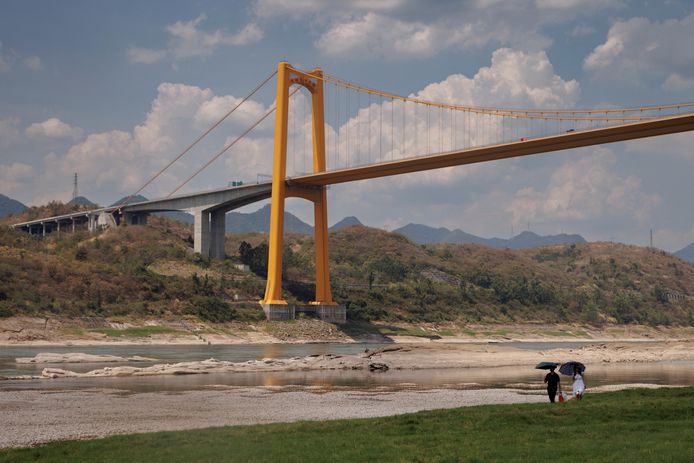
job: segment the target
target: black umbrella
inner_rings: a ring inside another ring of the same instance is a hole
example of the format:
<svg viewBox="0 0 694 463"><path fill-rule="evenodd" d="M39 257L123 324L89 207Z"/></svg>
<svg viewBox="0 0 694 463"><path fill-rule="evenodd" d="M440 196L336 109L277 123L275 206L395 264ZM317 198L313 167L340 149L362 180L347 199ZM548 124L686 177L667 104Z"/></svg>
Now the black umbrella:
<svg viewBox="0 0 694 463"><path fill-rule="evenodd" d="M570 361L560 365L559 372L564 375L572 376L576 370L582 375L585 370L585 365L579 362L575 361Z"/></svg>
<svg viewBox="0 0 694 463"><path fill-rule="evenodd" d="M548 370L552 368L556 368L561 363L557 362L541 362L536 365L535 369L544 369Z"/></svg>

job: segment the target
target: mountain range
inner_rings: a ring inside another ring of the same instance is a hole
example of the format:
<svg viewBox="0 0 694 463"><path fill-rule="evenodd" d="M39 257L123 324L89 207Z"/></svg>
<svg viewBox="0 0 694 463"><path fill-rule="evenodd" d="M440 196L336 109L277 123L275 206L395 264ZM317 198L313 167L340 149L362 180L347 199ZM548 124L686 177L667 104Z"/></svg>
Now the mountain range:
<svg viewBox="0 0 694 463"><path fill-rule="evenodd" d="M442 227L436 228L425 225L412 223L392 231L403 235L418 244L440 244L444 243L457 244L479 244L494 248L504 248L519 249L553 245L581 243L587 242L582 236L575 234L569 235L565 234L542 236L529 231L525 231L509 239L495 238L484 238L470 234L458 229L452 230Z"/></svg>
<svg viewBox="0 0 694 463"><path fill-rule="evenodd" d="M495 248L521 249L552 245L561 245L587 242L582 236L577 234L563 234L542 236L529 231L525 231L509 239L497 238L485 238L467 233L459 229L451 230L444 227L435 228L427 225L411 223L393 231L406 237L417 244L477 244ZM270 205L268 204L252 213L228 212L225 221L227 233L269 232L270 219ZM313 234L313 227L285 210L285 231L289 233ZM0 219L12 214L19 214L28 208L21 202L0 194ZM187 212L173 211L159 213L155 215L191 224L194 222L193 216ZM348 227L362 224L355 216L343 218L328 229L332 232ZM694 242L672 254L686 261L694 263ZM81 205L97 205L81 195L70 202ZM128 199L129 203L147 201L146 197L139 195ZM112 204L111 206L125 202L126 197Z"/></svg>

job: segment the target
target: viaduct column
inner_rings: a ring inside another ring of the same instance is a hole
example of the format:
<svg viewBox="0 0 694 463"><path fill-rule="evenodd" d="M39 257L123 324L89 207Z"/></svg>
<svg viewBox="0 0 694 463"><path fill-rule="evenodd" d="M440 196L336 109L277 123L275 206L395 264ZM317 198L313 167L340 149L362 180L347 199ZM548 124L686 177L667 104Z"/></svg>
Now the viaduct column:
<svg viewBox="0 0 694 463"><path fill-rule="evenodd" d="M212 211L210 214L210 233L211 237L210 242L210 256L212 259L223 260L225 257L225 211Z"/></svg>
<svg viewBox="0 0 694 463"><path fill-rule="evenodd" d="M194 210L194 251L201 254L202 256L206 258L210 256L210 246L211 242L210 229L210 213L206 212L201 209Z"/></svg>

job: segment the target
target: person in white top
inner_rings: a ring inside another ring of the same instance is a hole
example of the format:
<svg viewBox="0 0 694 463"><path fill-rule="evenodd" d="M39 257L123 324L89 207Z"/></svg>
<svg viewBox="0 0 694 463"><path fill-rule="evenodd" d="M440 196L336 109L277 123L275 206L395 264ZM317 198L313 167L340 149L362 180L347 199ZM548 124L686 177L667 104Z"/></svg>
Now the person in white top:
<svg viewBox="0 0 694 463"><path fill-rule="evenodd" d="M585 389L585 384L579 368L575 368L573 378L574 379L573 384L573 393L577 400L581 400Z"/></svg>

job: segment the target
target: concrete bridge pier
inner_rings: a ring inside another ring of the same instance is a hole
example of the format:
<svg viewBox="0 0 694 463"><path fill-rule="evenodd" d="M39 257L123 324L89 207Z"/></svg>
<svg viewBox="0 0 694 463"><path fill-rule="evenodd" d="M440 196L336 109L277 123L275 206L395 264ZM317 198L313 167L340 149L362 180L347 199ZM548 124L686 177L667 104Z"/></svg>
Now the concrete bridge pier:
<svg viewBox="0 0 694 463"><path fill-rule="evenodd" d="M203 209L197 209L193 211L194 219L194 251L201 254L204 258L220 259L224 259L225 255L224 244L225 246L225 211L211 211Z"/></svg>
<svg viewBox="0 0 694 463"><path fill-rule="evenodd" d="M219 260L223 260L225 257L225 211L212 211L210 214L210 258Z"/></svg>

